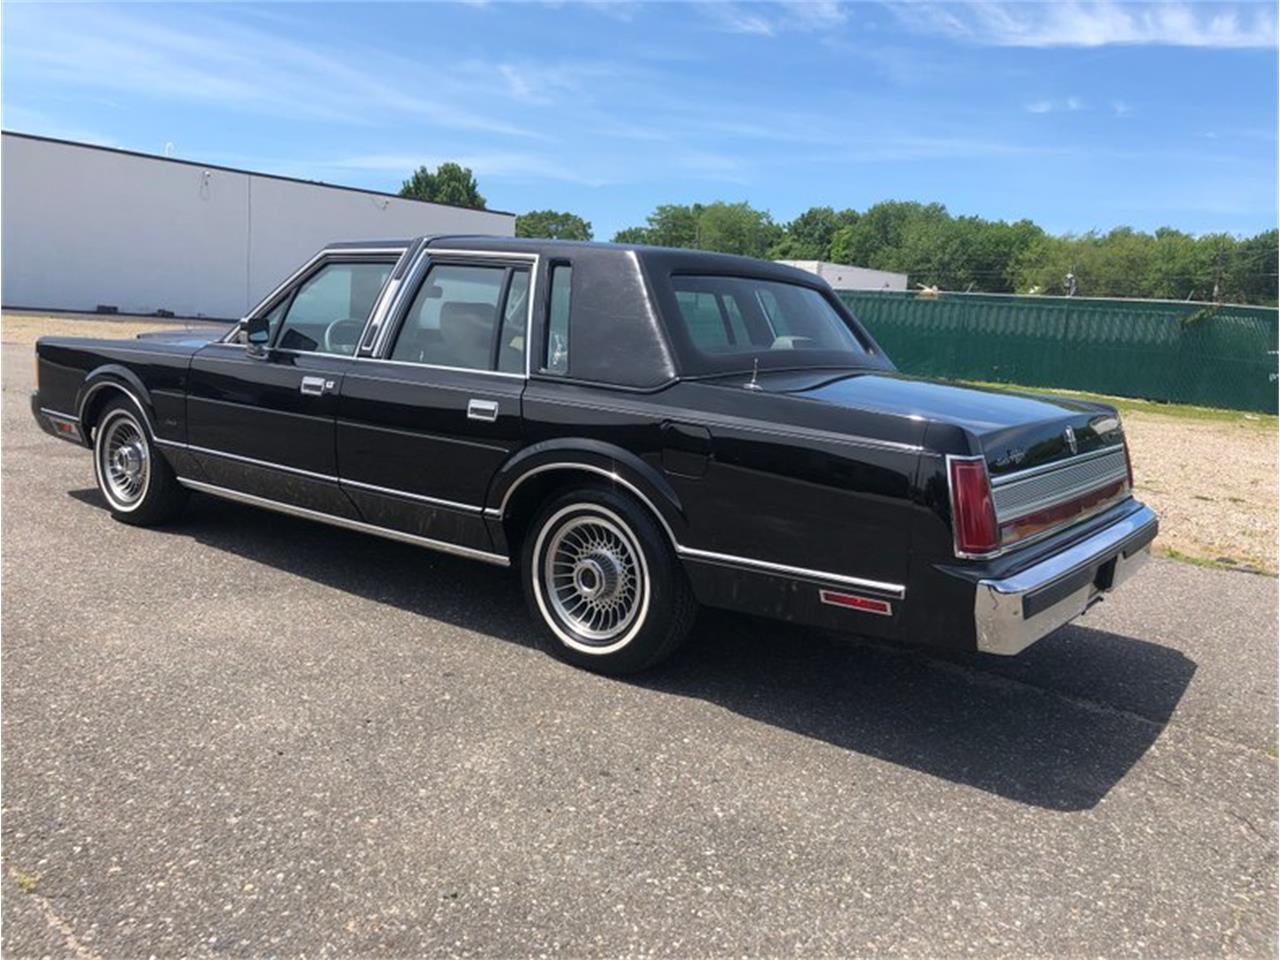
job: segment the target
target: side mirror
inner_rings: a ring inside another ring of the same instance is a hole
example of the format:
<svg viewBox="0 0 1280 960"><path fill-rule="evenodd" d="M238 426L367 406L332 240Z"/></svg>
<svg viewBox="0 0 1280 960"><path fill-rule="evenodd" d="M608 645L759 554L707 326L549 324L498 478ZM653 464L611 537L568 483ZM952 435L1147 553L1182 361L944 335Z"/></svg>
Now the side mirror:
<svg viewBox="0 0 1280 960"><path fill-rule="evenodd" d="M243 329L247 352L255 356L265 356L270 336L270 326L266 316L255 316L244 321Z"/></svg>

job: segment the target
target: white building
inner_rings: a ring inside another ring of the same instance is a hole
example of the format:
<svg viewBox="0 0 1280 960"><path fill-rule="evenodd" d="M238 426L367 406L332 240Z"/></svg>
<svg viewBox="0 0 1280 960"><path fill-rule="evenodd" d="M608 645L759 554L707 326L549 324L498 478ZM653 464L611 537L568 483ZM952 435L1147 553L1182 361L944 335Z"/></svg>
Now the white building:
<svg viewBox="0 0 1280 960"><path fill-rule="evenodd" d="M184 317L237 318L324 244L339 240L406 238L429 233L514 234L515 215L411 200L392 195L4 131L0 144L0 274L4 307L91 311L104 304L125 313L151 314L162 309Z"/></svg>
<svg viewBox="0 0 1280 960"><path fill-rule="evenodd" d="M834 290L907 290L907 274L903 274L813 260L779 260L778 262L816 274L826 280Z"/></svg>

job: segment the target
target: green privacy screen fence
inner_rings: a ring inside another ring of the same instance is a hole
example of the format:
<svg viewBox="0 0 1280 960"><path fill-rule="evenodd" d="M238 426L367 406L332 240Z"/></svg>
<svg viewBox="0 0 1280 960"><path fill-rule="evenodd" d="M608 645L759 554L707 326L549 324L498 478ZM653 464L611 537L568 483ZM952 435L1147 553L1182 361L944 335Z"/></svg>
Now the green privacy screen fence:
<svg viewBox="0 0 1280 960"><path fill-rule="evenodd" d="M902 372L927 376L1073 389L1123 396L1254 411L1277 413L1277 310L1273 308L1152 301L953 294L925 297L910 292L838 291L839 296L867 326Z"/></svg>

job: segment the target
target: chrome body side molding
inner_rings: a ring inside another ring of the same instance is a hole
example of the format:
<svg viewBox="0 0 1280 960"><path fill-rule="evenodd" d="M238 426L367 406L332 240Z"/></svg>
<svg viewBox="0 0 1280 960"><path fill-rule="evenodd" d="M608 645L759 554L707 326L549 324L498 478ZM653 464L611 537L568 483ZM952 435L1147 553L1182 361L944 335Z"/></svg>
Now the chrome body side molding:
<svg viewBox="0 0 1280 960"><path fill-rule="evenodd" d="M511 565L509 558L503 555L411 534L268 499L200 481L179 477L178 481L185 487L217 497L305 519L313 520L354 531L373 535L504 567Z"/></svg>

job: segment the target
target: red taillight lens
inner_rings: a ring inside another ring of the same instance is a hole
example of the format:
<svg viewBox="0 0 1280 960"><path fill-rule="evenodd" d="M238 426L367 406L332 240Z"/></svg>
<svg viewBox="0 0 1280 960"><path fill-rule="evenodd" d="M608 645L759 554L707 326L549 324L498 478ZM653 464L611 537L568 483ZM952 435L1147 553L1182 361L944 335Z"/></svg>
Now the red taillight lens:
<svg viewBox="0 0 1280 960"><path fill-rule="evenodd" d="M952 458L949 462L952 515L955 548L957 555L979 555L995 551L999 545L996 518L985 460L980 458L970 459Z"/></svg>
<svg viewBox="0 0 1280 960"><path fill-rule="evenodd" d="M1127 438L1126 436L1123 441L1124 451L1126 466L1128 485L1130 491L1134 490L1134 478L1132 460Z"/></svg>

